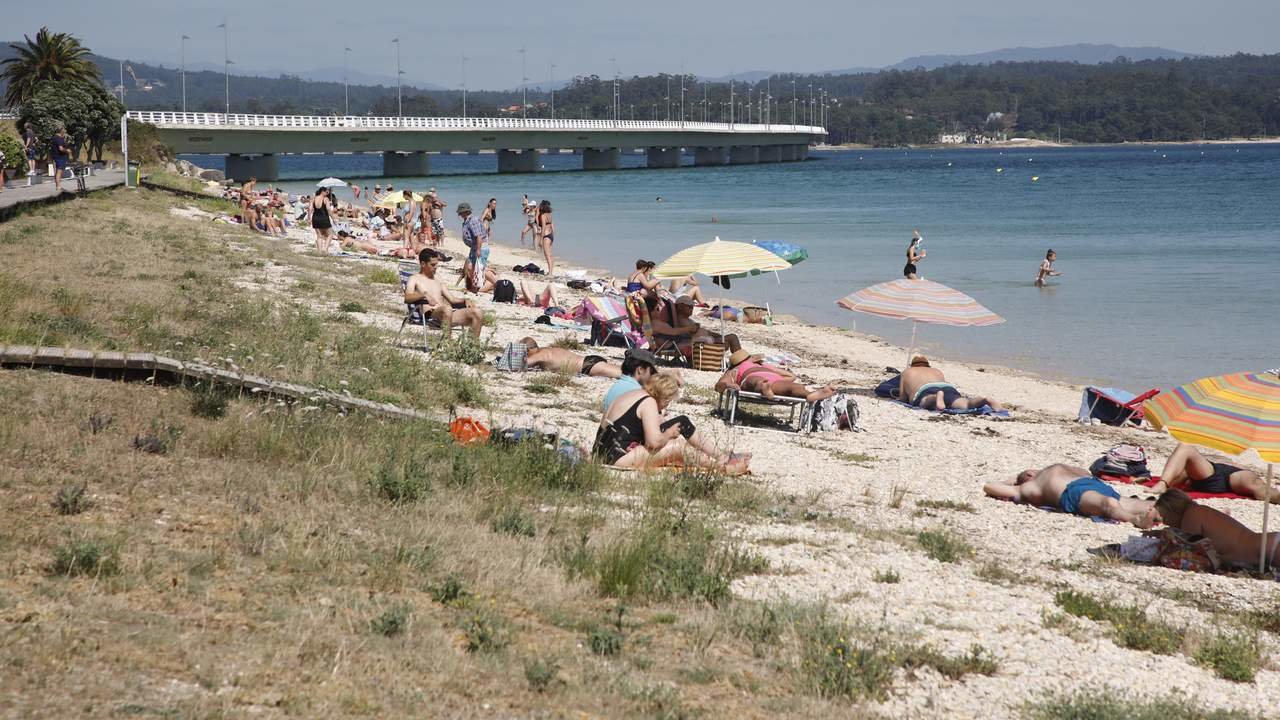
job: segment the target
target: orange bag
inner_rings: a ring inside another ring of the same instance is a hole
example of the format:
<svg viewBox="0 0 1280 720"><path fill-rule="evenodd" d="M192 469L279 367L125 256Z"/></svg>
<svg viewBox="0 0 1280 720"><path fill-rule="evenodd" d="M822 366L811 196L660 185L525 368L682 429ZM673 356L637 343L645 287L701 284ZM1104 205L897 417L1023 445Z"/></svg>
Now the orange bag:
<svg viewBox="0 0 1280 720"><path fill-rule="evenodd" d="M487 442L490 437L490 431L481 423L469 417L459 417L450 422L449 429L450 434L459 444L466 445Z"/></svg>

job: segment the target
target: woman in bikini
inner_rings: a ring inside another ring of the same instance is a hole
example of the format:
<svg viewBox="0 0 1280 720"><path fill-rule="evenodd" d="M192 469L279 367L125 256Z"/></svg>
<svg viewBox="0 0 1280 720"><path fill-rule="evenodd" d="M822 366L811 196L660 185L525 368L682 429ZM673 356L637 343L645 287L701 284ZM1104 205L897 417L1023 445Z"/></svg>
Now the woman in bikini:
<svg viewBox="0 0 1280 720"><path fill-rule="evenodd" d="M745 350L739 349L731 354L729 368L714 386L719 393L727 389L736 389L758 393L766 399L773 399L777 396L800 398L810 402L816 402L832 396L835 392L834 386L828 385L812 391L792 374L782 369L761 363Z"/></svg>
<svg viewBox="0 0 1280 720"><path fill-rule="evenodd" d="M643 292L647 296L658 298L658 292L661 287L661 281L652 278L650 273L657 266L652 260L637 259L635 265L635 271L629 276L625 289L627 293Z"/></svg>
<svg viewBox="0 0 1280 720"><path fill-rule="evenodd" d="M922 237L916 229L906 251L906 257L907 261L904 267L903 273L905 278L910 279L918 279L917 274L917 263L926 258L926 252L919 246L922 241Z"/></svg>
<svg viewBox="0 0 1280 720"><path fill-rule="evenodd" d="M658 374L649 379L642 390L634 390L620 395L603 415L593 447L593 454L603 463L621 468L647 468L675 466L708 468L729 475L740 475L749 472L750 454L721 453L698 432L691 421L685 416L662 420L663 413L679 393L679 381L671 374Z"/></svg>
<svg viewBox="0 0 1280 720"><path fill-rule="evenodd" d="M552 251L555 229L552 217L552 208L549 200L542 200L538 209L537 221L540 232L542 248L547 266L547 276L551 278L554 274L554 265Z"/></svg>
<svg viewBox="0 0 1280 720"><path fill-rule="evenodd" d="M1160 496L1147 516L1148 521L1162 521L1167 525L1189 534L1203 536L1209 538L1222 560L1235 568L1256 568L1261 558L1265 565L1274 567L1277 559L1277 548L1280 544L1280 532L1267 533L1265 558L1263 551L1263 537L1227 514L1195 502L1181 490L1171 489Z"/></svg>
<svg viewBox="0 0 1280 720"><path fill-rule="evenodd" d="M708 303L694 275L688 275L681 278L674 279L670 283L669 288L672 295L677 298L684 296L689 296L699 307L706 307Z"/></svg>

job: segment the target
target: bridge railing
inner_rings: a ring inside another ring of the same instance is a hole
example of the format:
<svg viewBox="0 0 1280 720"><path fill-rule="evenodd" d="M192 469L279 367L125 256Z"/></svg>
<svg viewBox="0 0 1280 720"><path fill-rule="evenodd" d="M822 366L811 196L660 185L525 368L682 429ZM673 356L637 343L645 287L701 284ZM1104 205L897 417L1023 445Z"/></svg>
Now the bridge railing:
<svg viewBox="0 0 1280 720"><path fill-rule="evenodd" d="M545 131L606 130L774 133L823 135L825 128L802 125L778 124L711 123L703 122L559 119L423 117L323 116L236 114L191 112L147 111L128 111L127 116L133 120L159 126L218 128L261 128L287 130L413 130L420 131L443 130L522 130Z"/></svg>

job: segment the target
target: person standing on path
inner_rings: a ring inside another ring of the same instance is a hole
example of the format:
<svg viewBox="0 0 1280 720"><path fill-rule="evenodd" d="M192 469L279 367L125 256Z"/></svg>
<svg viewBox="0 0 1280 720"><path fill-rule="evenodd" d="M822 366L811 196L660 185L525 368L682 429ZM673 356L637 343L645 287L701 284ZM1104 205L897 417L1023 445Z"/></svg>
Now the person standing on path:
<svg viewBox="0 0 1280 720"><path fill-rule="evenodd" d="M62 175L67 166L71 156L71 147L66 135L65 127L60 126L50 142L55 166L55 190L57 194L62 194Z"/></svg>
<svg viewBox="0 0 1280 720"><path fill-rule="evenodd" d="M38 139L31 122L26 122L23 136L25 155L29 165L28 176L34 176L36 173L36 159L37 155Z"/></svg>
<svg viewBox="0 0 1280 720"><path fill-rule="evenodd" d="M914 230L912 239L906 251L906 262L903 272L905 278L914 280L918 279L917 272L917 263L925 258L926 254L921 245L922 237L918 230Z"/></svg>
<svg viewBox="0 0 1280 720"><path fill-rule="evenodd" d="M550 279L554 274L554 264L552 250L555 229L552 217L552 208L549 200L543 199L539 205L538 214L538 223L541 233L542 248L547 265L547 274Z"/></svg>
<svg viewBox="0 0 1280 720"><path fill-rule="evenodd" d="M1040 265L1038 275L1035 281L1036 287L1044 287L1048 277L1059 276L1063 274L1053 269L1053 263L1056 259L1056 252L1051 248L1047 253L1045 258Z"/></svg>

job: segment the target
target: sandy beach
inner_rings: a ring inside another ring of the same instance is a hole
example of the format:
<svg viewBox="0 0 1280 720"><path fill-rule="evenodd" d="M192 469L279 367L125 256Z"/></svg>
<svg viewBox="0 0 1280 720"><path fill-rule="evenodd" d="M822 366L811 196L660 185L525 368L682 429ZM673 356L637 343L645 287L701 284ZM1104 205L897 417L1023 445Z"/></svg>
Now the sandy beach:
<svg viewBox="0 0 1280 720"><path fill-rule="evenodd" d="M814 383L853 388L865 433L834 432L799 435L743 425L731 428L713 415L715 373L683 370L687 390L671 412L686 415L724 447L752 453L752 479L778 499L768 519L740 525L741 536L771 561L774 571L736 581L734 593L757 599L789 598L824 601L850 618L881 618L905 636L922 638L954 654L980 643L999 660L999 672L952 681L930 671L897 688L881 709L890 717L1006 717L1046 690L1122 688L1127 697L1160 698L1175 688L1208 707L1249 710L1280 704L1280 674L1267 662L1254 683L1229 682L1194 660L1190 649L1165 656L1123 648L1112 641L1104 623L1061 615L1054 596L1066 588L1141 606L1152 616L1192 632L1239 627L1248 609L1265 607L1275 599L1275 584L1242 576L1198 574L1101 559L1090 552L1137 535L1137 529L987 499L980 486L1058 461L1087 466L1114 444L1128 441L1148 448L1156 472L1175 444L1165 433L1078 424L1075 418L1083 388L996 366L933 360L960 389L997 398L1013 411L1010 419L938 416L874 397L870 389L904 364L906 350L870 336L778 316L772 326L730 323L752 353L789 353L800 360L793 370ZM576 376L557 396L540 396L525 390L534 374L510 374L483 365L475 371L492 395L492 409L462 409L495 427L551 425L581 444L590 445L600 418L599 403L611 381ZM534 324L535 309L472 297L497 320L481 337L494 348L530 334L545 346L567 332ZM963 563L937 562L920 553L914 533L941 528L968 541L975 554ZM369 306L358 321L395 332L403 310L393 286L364 286ZM512 280L513 265L543 261L529 249L511 245L515 238L496 238L490 265ZM356 275L372 267L395 267L389 260L338 257L332 261L332 282L359 287ZM1250 500L1205 500L1255 529L1261 527L1262 506ZM269 293L291 283L287 267L276 267L245 288ZM454 257L442 276L451 288L466 250L451 230L445 247ZM287 241L297 252L314 254L309 233L293 228ZM584 296L564 286L562 274L555 284L563 306L572 307ZM175 200L174 215L198 222L206 215ZM557 273L597 273L557 257ZM1275 636L1259 632L1265 655L1278 650ZM901 577L896 583L874 581L889 570ZM620 359L617 347L589 351ZM525 278L540 290L544 278ZM734 295L751 293L746 282Z"/></svg>

